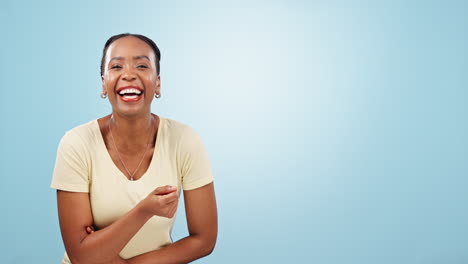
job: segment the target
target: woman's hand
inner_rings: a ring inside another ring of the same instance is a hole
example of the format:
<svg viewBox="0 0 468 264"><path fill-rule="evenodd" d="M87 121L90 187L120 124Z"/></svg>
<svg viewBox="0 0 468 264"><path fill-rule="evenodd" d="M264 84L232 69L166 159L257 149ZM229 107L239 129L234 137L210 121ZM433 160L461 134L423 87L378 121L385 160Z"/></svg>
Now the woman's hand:
<svg viewBox="0 0 468 264"><path fill-rule="evenodd" d="M177 187L173 186L165 185L167 186L158 187L153 191L143 200L137 205L141 208L142 212L151 216L155 216L154 215L168 218L172 218L177 210L179 195L178 197Z"/></svg>

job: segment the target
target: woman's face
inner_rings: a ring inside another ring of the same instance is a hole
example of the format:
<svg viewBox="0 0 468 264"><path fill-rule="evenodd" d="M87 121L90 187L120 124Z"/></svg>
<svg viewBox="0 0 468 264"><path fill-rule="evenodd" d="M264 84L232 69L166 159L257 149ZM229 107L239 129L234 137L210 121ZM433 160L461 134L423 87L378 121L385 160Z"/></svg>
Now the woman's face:
<svg viewBox="0 0 468 264"><path fill-rule="evenodd" d="M102 85L103 93L107 94L110 102L112 104L113 112L129 117L147 114L151 112L151 103L155 94L160 94L160 78L157 74L154 52L150 46L143 41L133 36L127 36L114 41L107 49L104 65L104 72L102 78Z"/></svg>

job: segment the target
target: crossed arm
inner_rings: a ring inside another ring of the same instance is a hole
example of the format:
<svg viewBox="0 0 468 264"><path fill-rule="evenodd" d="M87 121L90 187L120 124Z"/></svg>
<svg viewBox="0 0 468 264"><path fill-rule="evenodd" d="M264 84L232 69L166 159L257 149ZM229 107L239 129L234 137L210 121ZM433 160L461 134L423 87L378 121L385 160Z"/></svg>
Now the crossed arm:
<svg viewBox="0 0 468 264"><path fill-rule="evenodd" d="M86 232L86 226L92 226L93 222L88 193L77 193L58 191L57 195L60 225L66 250L73 264L112 263L128 263L132 264L185 263L198 259L211 253L215 246L217 235L217 210L213 182L202 187L188 191L184 191L184 198L189 236L165 247L125 260L120 257L119 253L136 233L152 216L145 212L139 204L119 219L107 227L90 234Z"/></svg>

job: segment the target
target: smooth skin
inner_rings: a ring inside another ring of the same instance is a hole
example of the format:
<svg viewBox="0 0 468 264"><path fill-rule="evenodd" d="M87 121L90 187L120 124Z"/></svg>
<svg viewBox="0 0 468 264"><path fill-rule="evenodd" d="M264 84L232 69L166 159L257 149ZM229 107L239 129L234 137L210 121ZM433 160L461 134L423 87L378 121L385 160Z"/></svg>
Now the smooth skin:
<svg viewBox="0 0 468 264"><path fill-rule="evenodd" d="M217 236L217 209L213 182L202 187L184 192L185 209L189 235L182 239L162 248L128 259L121 258L119 254L128 242L153 215L170 218L174 216L178 206L179 192L175 186L162 186L157 188L122 217L110 225L100 230L94 230L92 212L88 193L57 191L58 214L62 236L67 253L73 264L103 264L126 263L136 264L165 263L187 263L210 254L215 247ZM117 148L130 172L137 168L149 138L153 139L150 143L151 148L144 157L140 167L133 176L136 180L143 176L151 162L159 121L159 117L151 113L151 103L156 93L160 94L160 78L157 74L154 53L150 46L136 37L128 36L117 40L111 44L106 54L105 67L102 83L103 93L107 94L112 107L113 122L110 121L110 115L98 120L108 152L115 164L126 176L130 177L121 163L116 150L113 146L108 129L110 123ZM126 103L119 99L115 89L129 85L135 85L144 88L143 98L136 102ZM153 135L147 132L153 130Z"/></svg>

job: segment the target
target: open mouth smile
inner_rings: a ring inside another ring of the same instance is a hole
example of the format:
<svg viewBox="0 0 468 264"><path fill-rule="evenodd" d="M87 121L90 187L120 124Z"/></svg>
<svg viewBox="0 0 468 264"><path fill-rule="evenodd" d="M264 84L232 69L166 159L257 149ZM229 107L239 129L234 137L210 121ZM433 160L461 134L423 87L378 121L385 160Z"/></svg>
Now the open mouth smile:
<svg viewBox="0 0 468 264"><path fill-rule="evenodd" d="M118 96L122 101L127 102L134 102L138 101L142 98L143 92L144 94L143 89L137 86L128 86L124 87L121 87L116 90L118 91L116 91L119 96Z"/></svg>

